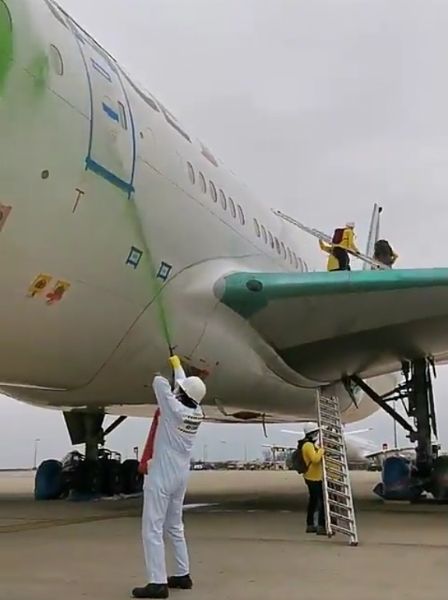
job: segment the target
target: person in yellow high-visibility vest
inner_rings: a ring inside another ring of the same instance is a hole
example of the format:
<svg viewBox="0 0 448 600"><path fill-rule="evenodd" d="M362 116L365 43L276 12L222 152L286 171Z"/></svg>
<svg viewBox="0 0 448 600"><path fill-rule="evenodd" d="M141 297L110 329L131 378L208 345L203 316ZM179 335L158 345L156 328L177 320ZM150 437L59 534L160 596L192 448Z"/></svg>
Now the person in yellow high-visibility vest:
<svg viewBox="0 0 448 600"><path fill-rule="evenodd" d="M319 244L321 249L329 254L327 265L327 271L342 271L351 270L350 265L350 258L347 250L359 254L360 252L356 245L354 229L355 225L353 222L348 222L344 228L337 228L333 234L332 243L329 244L319 239Z"/></svg>
<svg viewBox="0 0 448 600"><path fill-rule="evenodd" d="M307 510L306 532L321 535L326 534L323 492L323 466L322 462L324 453L323 449L316 446L319 436L319 428L317 424L313 423L307 423L304 428L305 437L301 445L301 449L306 470L303 474L309 493L309 498Z"/></svg>
<svg viewBox="0 0 448 600"><path fill-rule="evenodd" d="M339 260L333 253L333 246L319 239L319 244L321 249L328 254L327 269L328 272L334 271L338 271L342 270L340 264Z"/></svg>

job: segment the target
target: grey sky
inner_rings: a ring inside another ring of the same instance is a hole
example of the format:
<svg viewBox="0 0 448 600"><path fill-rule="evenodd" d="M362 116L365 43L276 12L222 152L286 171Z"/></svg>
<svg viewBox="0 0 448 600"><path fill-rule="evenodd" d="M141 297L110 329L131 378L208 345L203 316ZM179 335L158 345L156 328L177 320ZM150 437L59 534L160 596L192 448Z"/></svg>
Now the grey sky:
<svg viewBox="0 0 448 600"><path fill-rule="evenodd" d="M268 204L283 207L311 225L328 230L350 218L356 220L360 242L365 241L365 231L373 201L379 201L385 206L383 231L399 252L401 266L447 266L448 254L445 243L448 208L448 73L447 2L431 0L150 0L59 0L103 45L176 114L190 132L198 136ZM0 465L29 463L34 438L40 436L43 455L59 455L68 443L61 416L5 402L0 405ZM255 454L263 441L261 428L226 427L211 431L205 427L198 445L207 444L209 456L225 450L230 456L232 442L242 454L243 436L248 439L249 453ZM146 424L134 420L124 425L110 442L127 452L146 435ZM448 389L448 373L442 368L437 384L439 417L443 441L448 442L448 410L445 395ZM371 419L376 428L370 437L380 442L391 437L392 428L388 417L377 415ZM277 431L269 441L288 440ZM216 444L212 439L227 440L229 444Z"/></svg>

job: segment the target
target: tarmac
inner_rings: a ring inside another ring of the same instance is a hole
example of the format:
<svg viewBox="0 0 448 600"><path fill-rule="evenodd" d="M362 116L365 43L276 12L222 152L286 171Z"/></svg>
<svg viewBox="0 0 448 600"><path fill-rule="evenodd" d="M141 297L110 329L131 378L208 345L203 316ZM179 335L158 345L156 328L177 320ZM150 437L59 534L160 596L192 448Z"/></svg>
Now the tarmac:
<svg viewBox="0 0 448 600"><path fill-rule="evenodd" d="M401 600L445 600L448 581L448 506L432 505L384 504L370 492L379 473L354 472L352 476L357 512L360 546L349 548L344 537L336 536L330 539L304 533L306 491L300 477L292 472L196 472L192 473L185 514L186 531L190 549L194 590L189 592L173 591L170 598L193 600L263 599L346 600L382 600L395 597ZM118 600L130 597L130 588L146 583L140 537L141 498L78 503L67 501L35 502L32 495L33 473L0 473L0 600L51 600L63 597L67 600Z"/></svg>

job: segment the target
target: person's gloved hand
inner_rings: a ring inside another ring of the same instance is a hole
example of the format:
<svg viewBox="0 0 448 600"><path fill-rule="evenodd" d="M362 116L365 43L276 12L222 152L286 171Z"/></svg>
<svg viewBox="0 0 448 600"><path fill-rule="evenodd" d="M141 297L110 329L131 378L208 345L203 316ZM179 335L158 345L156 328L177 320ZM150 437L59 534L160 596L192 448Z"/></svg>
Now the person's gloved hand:
<svg viewBox="0 0 448 600"><path fill-rule="evenodd" d="M174 355L169 358L169 361L173 369L176 369L181 367L181 362L178 356L176 355Z"/></svg>

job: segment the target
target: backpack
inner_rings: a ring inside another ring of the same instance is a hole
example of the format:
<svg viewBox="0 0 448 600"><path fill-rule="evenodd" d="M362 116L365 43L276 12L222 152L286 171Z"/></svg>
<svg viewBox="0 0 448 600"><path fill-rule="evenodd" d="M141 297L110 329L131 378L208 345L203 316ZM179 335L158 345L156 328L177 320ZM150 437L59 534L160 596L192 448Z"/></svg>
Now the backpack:
<svg viewBox="0 0 448 600"><path fill-rule="evenodd" d="M291 455L290 462L293 470L297 471L300 474L305 474L308 470L310 465L305 462L302 449L304 444L309 440L304 439L299 442L298 447Z"/></svg>
<svg viewBox="0 0 448 600"><path fill-rule="evenodd" d="M345 229L343 228L336 228L333 235L332 242L334 244L338 244L342 242L344 235L344 233Z"/></svg>

